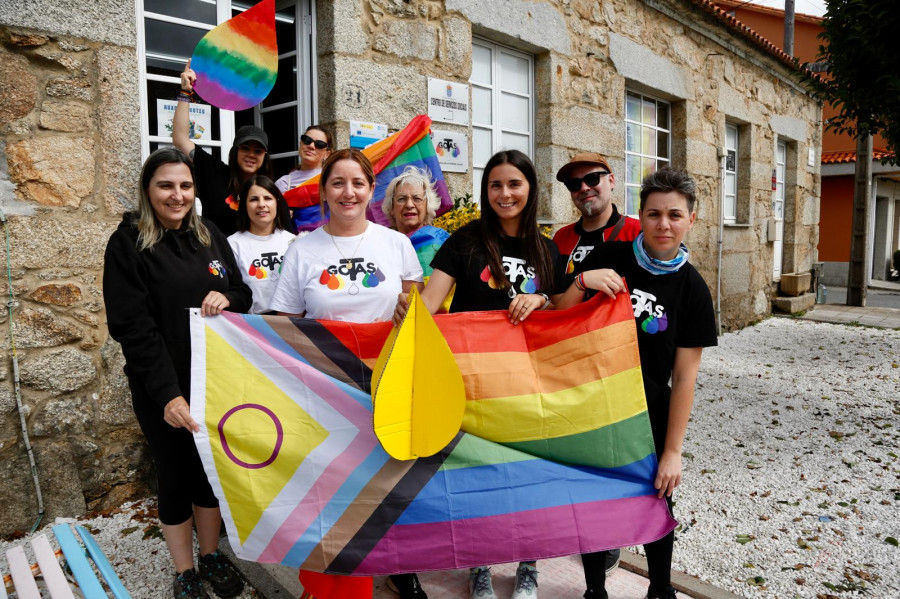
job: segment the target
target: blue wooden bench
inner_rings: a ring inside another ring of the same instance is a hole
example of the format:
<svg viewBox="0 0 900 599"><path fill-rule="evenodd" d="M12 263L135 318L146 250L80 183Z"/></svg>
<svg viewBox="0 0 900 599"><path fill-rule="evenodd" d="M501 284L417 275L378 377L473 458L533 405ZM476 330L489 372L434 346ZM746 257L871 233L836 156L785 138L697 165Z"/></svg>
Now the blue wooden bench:
<svg viewBox="0 0 900 599"><path fill-rule="evenodd" d="M37 564L29 564L23 545L16 545L6 551L6 560L10 573L0 585L0 599L8 599L7 590L15 592L19 599L42 599L41 589L48 591L51 599L108 599L110 594L116 599L131 599L130 595L121 582L107 558L88 530L79 525L75 525L76 536L69 524L63 523L51 528L60 546L60 551L54 551L47 533L34 536L30 542ZM58 561L61 555L73 579L67 577ZM7 589L6 578L10 580L11 586Z"/></svg>

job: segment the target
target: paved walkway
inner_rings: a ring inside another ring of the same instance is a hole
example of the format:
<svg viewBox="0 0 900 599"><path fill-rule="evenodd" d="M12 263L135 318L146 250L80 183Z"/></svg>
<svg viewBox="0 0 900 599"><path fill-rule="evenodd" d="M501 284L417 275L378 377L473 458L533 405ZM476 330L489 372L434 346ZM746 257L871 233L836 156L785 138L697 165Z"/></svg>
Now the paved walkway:
<svg viewBox="0 0 900 599"><path fill-rule="evenodd" d="M543 599L577 599L582 597L584 592L583 570L578 556L571 556L538 561L539 597ZM297 579L296 569L272 565L265 565L236 560L244 575L263 597L271 599L298 597L302 591ZM639 555L623 550L621 554L621 564L607 579L607 590L611 599L644 599L648 585L646 560ZM468 570L420 572L418 577L430 599L468 599ZM742 599L737 595L717 588L691 576L673 570L672 583L682 599ZM492 565L493 585L499 599L508 599L513 589L516 564ZM386 588L386 577L376 577L373 599L397 599L397 595ZM221 549L232 555L227 543L223 543Z"/></svg>
<svg viewBox="0 0 900 599"><path fill-rule="evenodd" d="M803 319L840 324L845 324L900 329L900 283L880 281L867 289L866 307L846 306L847 288L832 286L828 287L826 304L817 304L799 318Z"/></svg>
<svg viewBox="0 0 900 599"><path fill-rule="evenodd" d="M538 561L539 596L543 599L577 599L583 597L584 583L582 564L578 555ZM642 556L623 550L621 554L621 564L607 579L606 588L610 599L643 599L646 595L648 585L646 560ZM457 571L420 573L419 578L430 599L468 599L468 571ZM737 595L715 587L691 576L673 570L672 583L682 599L742 599ZM516 564L492 565L492 581L497 597L507 599L513 591ZM396 599L397 595L385 588L385 578L375 578L376 585L373 599Z"/></svg>
<svg viewBox="0 0 900 599"><path fill-rule="evenodd" d="M892 308L868 307L856 307L834 304L817 305L799 318L803 319L824 322L868 326L874 326L895 329L900 329L900 309Z"/></svg>

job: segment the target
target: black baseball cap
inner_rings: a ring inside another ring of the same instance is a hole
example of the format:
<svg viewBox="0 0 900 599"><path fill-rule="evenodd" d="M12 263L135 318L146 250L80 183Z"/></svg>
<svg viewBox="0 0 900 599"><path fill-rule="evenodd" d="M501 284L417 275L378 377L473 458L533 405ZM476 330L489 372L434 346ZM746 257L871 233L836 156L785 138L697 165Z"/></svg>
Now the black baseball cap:
<svg viewBox="0 0 900 599"><path fill-rule="evenodd" d="M258 127L250 125L246 125L241 127L237 130L233 145L235 146L239 146L249 141L255 141L261 144L268 153L268 137L264 130Z"/></svg>

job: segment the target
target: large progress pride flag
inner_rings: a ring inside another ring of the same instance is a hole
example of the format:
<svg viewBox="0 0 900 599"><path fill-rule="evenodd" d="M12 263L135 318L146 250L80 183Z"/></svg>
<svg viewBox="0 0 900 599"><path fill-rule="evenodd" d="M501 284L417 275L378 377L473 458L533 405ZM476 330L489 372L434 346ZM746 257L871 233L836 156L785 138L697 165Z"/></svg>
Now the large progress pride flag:
<svg viewBox="0 0 900 599"><path fill-rule="evenodd" d="M455 568L553 557L645 543L665 536L676 525L653 486L657 463L642 385L633 314L628 294L619 294L615 301L600 296L564 312L536 312L518 326L510 325L504 312L479 312L434 316L462 373L467 399L461 432L437 455L403 462L390 458L374 436L370 381L375 361L390 331L391 323L357 324L283 317L229 314L208 318L192 315L192 415L202 426L195 439L207 473L220 502L231 544L239 558L335 574L370 575Z"/></svg>
<svg viewBox="0 0 900 599"><path fill-rule="evenodd" d="M430 135L431 119L425 115L418 115L402 130L361 150L372 163L376 179L375 192L367 211L367 219L390 228L390 224L381 207L387 185L408 166L427 169L431 174L433 185L441 203L436 215L442 214L451 208L453 204ZM325 223L319 205L319 188L320 176L317 175L297 187L288 190L284 195L289 206L294 209L294 221L299 230L312 230Z"/></svg>

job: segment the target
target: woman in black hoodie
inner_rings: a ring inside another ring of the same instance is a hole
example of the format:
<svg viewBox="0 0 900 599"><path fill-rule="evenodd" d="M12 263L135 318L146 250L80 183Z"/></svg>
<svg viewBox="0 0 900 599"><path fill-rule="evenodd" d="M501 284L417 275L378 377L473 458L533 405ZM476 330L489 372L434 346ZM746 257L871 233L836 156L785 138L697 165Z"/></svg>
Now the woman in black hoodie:
<svg viewBox="0 0 900 599"><path fill-rule="evenodd" d="M223 310L246 313L252 302L250 289L244 284L227 240L215 226L201 218L193 207L195 198L193 164L182 151L172 148L155 151L146 161L141 172L139 211L127 214L106 245L103 286L110 335L122 345L135 414L152 452L157 471L160 518L165 539L176 568L175 597L207 597L200 579L206 579L220 597L235 597L244 585L231 563L217 551L221 519L218 502L211 489L191 435L200 428L189 413L190 339L188 308L199 307L204 316L219 314ZM192 520L198 530L200 577L193 569L192 540Z"/></svg>

